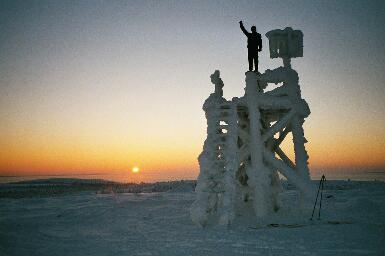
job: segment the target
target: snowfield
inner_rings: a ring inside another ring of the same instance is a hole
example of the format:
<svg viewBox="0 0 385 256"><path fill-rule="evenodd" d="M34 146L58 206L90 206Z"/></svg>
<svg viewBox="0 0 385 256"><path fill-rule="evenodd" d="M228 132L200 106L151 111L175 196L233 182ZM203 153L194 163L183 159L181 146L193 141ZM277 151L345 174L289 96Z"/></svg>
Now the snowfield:
<svg viewBox="0 0 385 256"><path fill-rule="evenodd" d="M312 208L300 211L295 208L295 191L290 188L282 195L284 211L280 211L269 219L257 224L247 220L247 216L240 216L231 228L211 227L202 229L193 224L189 215L189 209L196 196L192 191L194 182L173 182L168 188L168 192L136 193L104 189L96 191L94 189L78 190L74 193L60 193L53 196L38 193L31 197L20 196L12 197L9 191L0 198L0 255L160 255L385 255L385 182L332 181L327 183L320 220L309 221ZM1 185L0 191L7 185Z"/></svg>

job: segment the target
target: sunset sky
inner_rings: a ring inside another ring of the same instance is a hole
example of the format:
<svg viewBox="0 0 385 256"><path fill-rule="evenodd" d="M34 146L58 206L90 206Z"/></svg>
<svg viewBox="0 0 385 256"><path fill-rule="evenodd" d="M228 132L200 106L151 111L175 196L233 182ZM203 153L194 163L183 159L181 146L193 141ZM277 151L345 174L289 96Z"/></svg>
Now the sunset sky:
<svg viewBox="0 0 385 256"><path fill-rule="evenodd" d="M270 30L289 26L304 32L304 58L293 59L292 64L299 74L302 96L308 103L312 112L304 126L311 171L385 170L385 1L92 1L2 1L0 6L0 175L23 175L89 173L124 173L137 166L143 171L156 171L164 178L172 175L180 177L197 177L199 170L197 159L206 136L206 120L201 108L204 101L214 89L209 76L218 68L225 84L224 95L227 99L244 94L244 74L248 66L246 40L239 27L238 21L243 20L247 29L256 24L257 31L263 35L263 51L260 55L260 70L273 69L282 64L280 59L269 60L268 43L264 34Z"/></svg>

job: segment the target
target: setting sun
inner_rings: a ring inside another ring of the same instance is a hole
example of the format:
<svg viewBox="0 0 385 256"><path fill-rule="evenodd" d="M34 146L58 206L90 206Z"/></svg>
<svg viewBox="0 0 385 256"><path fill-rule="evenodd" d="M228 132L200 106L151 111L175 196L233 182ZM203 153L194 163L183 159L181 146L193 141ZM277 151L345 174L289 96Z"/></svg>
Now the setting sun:
<svg viewBox="0 0 385 256"><path fill-rule="evenodd" d="M140 167L133 167L132 170L133 173L138 173L140 169L138 168Z"/></svg>

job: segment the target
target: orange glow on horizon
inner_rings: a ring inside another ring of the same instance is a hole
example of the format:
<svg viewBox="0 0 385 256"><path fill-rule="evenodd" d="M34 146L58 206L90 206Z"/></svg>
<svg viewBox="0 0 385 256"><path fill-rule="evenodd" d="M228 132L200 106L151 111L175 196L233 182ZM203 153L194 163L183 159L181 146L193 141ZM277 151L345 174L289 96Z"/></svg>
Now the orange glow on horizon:
<svg viewBox="0 0 385 256"><path fill-rule="evenodd" d="M112 132L108 133L102 127L82 133L78 132L77 129L64 132L56 127L29 127L30 129L21 129L17 127L13 129L1 129L0 138L0 175L50 175L110 173L123 174L127 173L127 166L132 166L133 162L140 163L140 170L138 175L154 172L162 179L187 174L191 176L198 176L199 168L197 158L202 149L205 128L203 124L198 133L194 131L183 131L171 133L160 131L152 134L135 132L135 136L126 135L122 131L119 135ZM319 128L305 127L306 138L310 141L306 145L309 156L309 162L311 170L316 169L377 169L383 169L385 165L385 156L384 139L375 132L364 134L348 134L350 130L327 134ZM293 159L291 137L281 148ZM78 134L88 134L82 136ZM134 173L132 169L130 173Z"/></svg>
<svg viewBox="0 0 385 256"><path fill-rule="evenodd" d="M180 172L192 172L197 174L199 170L197 158L201 150L200 146L188 149L170 149L159 152L152 149L136 149L136 151L128 149L115 147L98 147L88 150L81 145L69 147L62 145L44 145L38 150L30 145L25 144L24 147L16 148L6 151L4 146L0 151L0 174L5 175L29 175L36 174L40 175L55 174L67 174L120 173L124 173L128 164L129 166L132 159L138 159L141 163L141 169L146 170L150 170L162 172L166 176L171 173ZM315 139L313 143L308 143L307 148L309 155L309 161L311 169L365 168L382 168L385 166L383 157L385 150L380 145L374 146L351 145L343 143L332 145L329 148L319 145ZM284 146L282 147L287 154L293 159L293 153ZM133 168L131 173L142 172Z"/></svg>

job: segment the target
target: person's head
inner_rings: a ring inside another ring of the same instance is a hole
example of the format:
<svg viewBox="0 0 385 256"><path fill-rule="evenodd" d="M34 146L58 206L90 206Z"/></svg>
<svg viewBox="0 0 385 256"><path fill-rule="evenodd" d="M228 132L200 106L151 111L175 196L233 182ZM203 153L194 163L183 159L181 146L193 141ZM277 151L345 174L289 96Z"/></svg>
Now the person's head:
<svg viewBox="0 0 385 256"><path fill-rule="evenodd" d="M256 32L256 28L257 27L253 26L252 25L251 30L254 34Z"/></svg>

